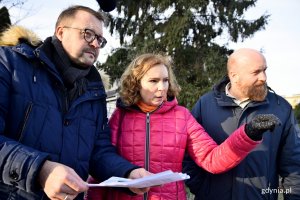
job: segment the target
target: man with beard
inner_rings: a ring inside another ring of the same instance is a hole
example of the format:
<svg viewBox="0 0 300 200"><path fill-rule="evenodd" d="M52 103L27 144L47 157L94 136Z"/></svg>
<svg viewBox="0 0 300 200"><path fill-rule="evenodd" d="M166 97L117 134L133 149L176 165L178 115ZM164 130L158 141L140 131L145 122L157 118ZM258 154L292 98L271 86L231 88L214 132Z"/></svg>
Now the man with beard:
<svg viewBox="0 0 300 200"><path fill-rule="evenodd" d="M295 119L292 108L288 102L278 95L268 87L266 81L267 79L266 74L267 64L263 55L258 51L246 48L237 50L230 55L227 64L227 76L209 92L201 97L195 105L192 111L194 116L210 135L218 144L222 143L234 130L242 124L249 122L256 114L272 113L280 118L282 125L272 133L261 135L257 140L263 139L263 142L259 145L236 167L226 173L215 175L205 171L197 166L190 158L186 157L183 166L183 171L189 174L191 178L185 182L195 196L196 200L204 199L209 200L244 200L277 199L280 192L287 199L300 199L300 131ZM279 181L279 176L283 178Z"/></svg>

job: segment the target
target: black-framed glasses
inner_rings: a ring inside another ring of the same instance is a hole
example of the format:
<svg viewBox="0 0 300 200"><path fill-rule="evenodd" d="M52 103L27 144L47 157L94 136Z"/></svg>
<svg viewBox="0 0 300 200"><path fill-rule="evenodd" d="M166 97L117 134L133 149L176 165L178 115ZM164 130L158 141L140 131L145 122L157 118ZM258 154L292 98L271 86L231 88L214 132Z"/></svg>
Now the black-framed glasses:
<svg viewBox="0 0 300 200"><path fill-rule="evenodd" d="M76 28L74 27L65 26L62 28L67 28L80 30L84 35L84 39L85 39L87 43L91 43L92 42L96 39L97 39L98 43L100 47L100 48L104 48L107 43L107 41L103 36L99 35L96 34L93 30L85 28L85 29Z"/></svg>

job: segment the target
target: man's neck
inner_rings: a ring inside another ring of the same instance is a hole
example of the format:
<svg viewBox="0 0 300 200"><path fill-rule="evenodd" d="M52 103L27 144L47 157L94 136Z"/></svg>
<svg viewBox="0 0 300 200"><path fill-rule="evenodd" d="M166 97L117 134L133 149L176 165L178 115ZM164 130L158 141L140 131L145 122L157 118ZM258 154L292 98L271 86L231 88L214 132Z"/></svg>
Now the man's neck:
<svg viewBox="0 0 300 200"><path fill-rule="evenodd" d="M231 97L239 101L244 101L249 99L249 97L245 97L245 96L241 94L240 90L235 90L232 86L230 82L226 85L226 95Z"/></svg>
<svg viewBox="0 0 300 200"><path fill-rule="evenodd" d="M232 98L235 103L242 108L245 108L250 101L250 99L248 98L240 98L234 91L231 87L231 83L230 82L226 85L225 89L226 95L231 98Z"/></svg>

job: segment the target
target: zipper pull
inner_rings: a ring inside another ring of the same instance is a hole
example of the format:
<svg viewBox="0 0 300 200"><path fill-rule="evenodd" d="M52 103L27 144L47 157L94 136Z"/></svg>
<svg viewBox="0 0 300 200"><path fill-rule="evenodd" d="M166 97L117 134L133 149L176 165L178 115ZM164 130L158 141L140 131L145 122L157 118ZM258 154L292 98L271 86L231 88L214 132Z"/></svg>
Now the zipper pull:
<svg viewBox="0 0 300 200"><path fill-rule="evenodd" d="M150 114L151 113L147 112L146 117L146 122L149 123L150 121Z"/></svg>

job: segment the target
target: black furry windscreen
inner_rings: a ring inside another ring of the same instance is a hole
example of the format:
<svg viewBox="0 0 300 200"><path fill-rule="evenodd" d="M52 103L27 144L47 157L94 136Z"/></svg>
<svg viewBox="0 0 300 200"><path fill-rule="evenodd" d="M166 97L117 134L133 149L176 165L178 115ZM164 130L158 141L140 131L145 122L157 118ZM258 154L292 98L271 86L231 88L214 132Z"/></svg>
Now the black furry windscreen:
<svg viewBox="0 0 300 200"><path fill-rule="evenodd" d="M98 3L101 9L105 12L109 12L115 9L116 7L117 0L97 0Z"/></svg>

